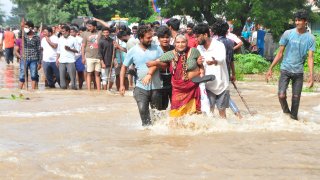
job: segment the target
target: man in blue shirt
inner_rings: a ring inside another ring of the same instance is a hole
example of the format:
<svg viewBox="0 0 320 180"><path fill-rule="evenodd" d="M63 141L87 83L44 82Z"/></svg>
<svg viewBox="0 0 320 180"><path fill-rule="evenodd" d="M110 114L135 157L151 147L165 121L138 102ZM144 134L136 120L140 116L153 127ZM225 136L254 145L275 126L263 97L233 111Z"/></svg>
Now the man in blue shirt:
<svg viewBox="0 0 320 180"><path fill-rule="evenodd" d="M163 53L162 49L159 46L151 44L152 40L153 30L148 26L143 25L138 28L137 33L140 43L135 46L129 50L122 65L120 75L120 94L124 96L125 90L124 82L127 69L130 65L134 63L137 70L137 79L136 86L134 90L134 97L137 103L139 111L143 126L147 126L152 124L150 116L149 105L150 103L151 108L160 109L162 102L162 98L160 92L161 87L162 89L162 82L160 78L160 74L158 69L153 75L148 73L149 70L146 64L148 61L152 61L158 59ZM153 76L150 84L144 85L143 80L147 76Z"/></svg>
<svg viewBox="0 0 320 180"><path fill-rule="evenodd" d="M299 10L295 15L295 20L296 28L289 30L285 31L280 40L280 46L279 51L269 69L266 75L267 80L272 77L272 68L283 58L281 65L281 73L279 81L278 95L281 106L284 113L288 113L292 119L298 120L298 112L300 99L303 83L304 64L308 54L309 79L308 82L308 86L310 89L313 85L314 80L313 77L314 55L315 47L315 37L306 30L307 20L307 14L304 10ZM292 99L291 110L289 109L288 104L286 98L286 91L288 87L290 80L292 81Z"/></svg>

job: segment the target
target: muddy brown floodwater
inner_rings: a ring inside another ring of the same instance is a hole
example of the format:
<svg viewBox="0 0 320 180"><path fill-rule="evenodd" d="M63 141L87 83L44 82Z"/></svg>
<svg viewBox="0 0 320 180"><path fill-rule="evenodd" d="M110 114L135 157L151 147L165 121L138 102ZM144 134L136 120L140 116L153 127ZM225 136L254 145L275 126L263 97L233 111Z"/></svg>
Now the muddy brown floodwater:
<svg viewBox="0 0 320 180"><path fill-rule="evenodd" d="M320 179L320 93L302 93L299 116L300 121L294 121L282 113L277 98L277 83L253 82L238 82L238 87L252 110L258 113L254 116L250 116L235 90L231 87L231 95L239 107L244 117L238 121L228 108L227 120L199 115L187 117L181 120L182 127L170 128L166 112L155 112L159 117L153 126L147 129L141 127L141 123L135 102L130 91L123 98L116 94L83 90L76 91L55 89L45 89L42 80L38 90L33 92L17 89L18 64L6 66L2 59L0 67L0 96L5 99L0 99L0 179L198 179ZM21 93L31 100L10 100L11 93L17 96Z"/></svg>

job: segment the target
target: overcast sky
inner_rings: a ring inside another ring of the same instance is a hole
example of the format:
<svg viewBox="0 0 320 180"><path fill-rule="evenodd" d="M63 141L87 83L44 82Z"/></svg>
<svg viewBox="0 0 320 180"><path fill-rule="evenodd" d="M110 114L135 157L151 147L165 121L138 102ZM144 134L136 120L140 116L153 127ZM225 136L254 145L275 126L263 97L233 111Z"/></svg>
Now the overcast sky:
<svg viewBox="0 0 320 180"><path fill-rule="evenodd" d="M9 0L2 0L0 1L1 3L1 9L5 12L7 16L10 16L11 14L11 10L13 5L11 1Z"/></svg>

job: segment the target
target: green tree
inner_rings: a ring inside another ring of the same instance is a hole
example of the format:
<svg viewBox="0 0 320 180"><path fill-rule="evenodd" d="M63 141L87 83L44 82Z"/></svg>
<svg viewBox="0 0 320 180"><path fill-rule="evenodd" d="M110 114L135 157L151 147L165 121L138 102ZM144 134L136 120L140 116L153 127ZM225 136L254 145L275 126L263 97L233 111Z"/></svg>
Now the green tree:
<svg viewBox="0 0 320 180"><path fill-rule="evenodd" d="M0 3L0 24L4 24L5 13L2 9L3 5L4 4Z"/></svg>
<svg viewBox="0 0 320 180"><path fill-rule="evenodd" d="M161 14L165 17L171 17L175 15L189 15L194 18L198 21L200 22L204 20L205 20L210 24L212 24L215 20L215 18L214 5L218 3L218 0L192 0L188 1L182 0L158 0L158 4L161 8Z"/></svg>

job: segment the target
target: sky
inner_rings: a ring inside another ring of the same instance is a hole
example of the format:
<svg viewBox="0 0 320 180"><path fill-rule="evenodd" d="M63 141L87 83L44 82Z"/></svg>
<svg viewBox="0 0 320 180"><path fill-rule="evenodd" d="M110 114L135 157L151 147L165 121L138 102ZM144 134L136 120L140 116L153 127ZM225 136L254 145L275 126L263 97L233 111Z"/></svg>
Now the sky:
<svg viewBox="0 0 320 180"><path fill-rule="evenodd" d="M10 16L11 14L11 10L13 5L11 1L9 0L2 0L0 1L1 3L1 9L5 12L7 16Z"/></svg>

